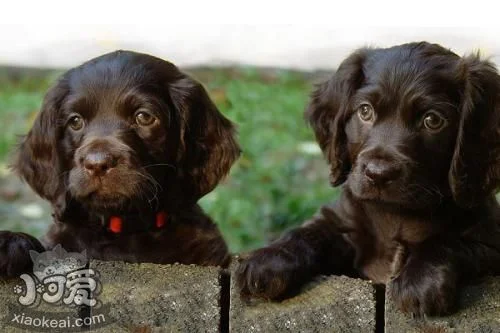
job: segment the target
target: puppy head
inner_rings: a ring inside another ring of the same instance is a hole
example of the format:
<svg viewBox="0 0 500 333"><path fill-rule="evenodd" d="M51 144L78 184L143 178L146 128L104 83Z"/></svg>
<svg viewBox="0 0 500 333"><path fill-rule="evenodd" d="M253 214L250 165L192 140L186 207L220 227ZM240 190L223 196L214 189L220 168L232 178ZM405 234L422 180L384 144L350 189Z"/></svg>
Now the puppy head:
<svg viewBox="0 0 500 333"><path fill-rule="evenodd" d="M476 56L462 58L438 45L425 43L412 43L385 49L360 49L347 58L329 80L318 86L313 93L305 115L314 129L317 139L331 167L331 183L335 186L344 183L357 198L417 208L437 204L446 198L451 198L463 207L472 207L496 190L500 183L500 112L499 108L500 78L494 66Z"/></svg>
<svg viewBox="0 0 500 333"><path fill-rule="evenodd" d="M65 73L56 84L46 95L41 110L32 128L21 143L14 167L39 195L52 202L58 215L62 215L70 202L76 201L89 209L97 211L122 210L132 207L150 207L157 210L164 203L173 207L192 204L205 194L211 191L228 171L239 154L239 148L235 140L233 125L216 108L201 85L177 69L173 64L151 56L127 51L117 51L94 59Z"/></svg>

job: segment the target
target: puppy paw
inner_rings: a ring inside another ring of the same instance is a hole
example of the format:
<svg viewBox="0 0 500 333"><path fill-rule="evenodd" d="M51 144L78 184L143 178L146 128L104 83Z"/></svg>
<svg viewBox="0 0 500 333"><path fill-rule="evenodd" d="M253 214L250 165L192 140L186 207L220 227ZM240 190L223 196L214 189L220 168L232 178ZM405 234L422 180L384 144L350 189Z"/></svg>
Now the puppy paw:
<svg viewBox="0 0 500 333"><path fill-rule="evenodd" d="M29 251L34 250L38 252L43 252L45 250L39 241L35 238L29 235L22 233L17 233L6 231L0 231L0 278L6 278L19 277L21 274L32 271L32 261L30 257Z"/></svg>
<svg viewBox="0 0 500 333"><path fill-rule="evenodd" d="M279 300L293 295L302 284L307 281L308 275L304 269L307 268L303 264L299 255L295 253L287 251L284 247L274 247L270 246L252 252L249 257L240 260L236 273L237 284L243 298L255 297L273 300Z"/></svg>
<svg viewBox="0 0 500 333"><path fill-rule="evenodd" d="M430 316L445 315L451 313L455 310L457 287L457 280L456 273L450 265L446 264L437 264L421 262L411 262L411 260L398 277L391 281L389 285L389 293L391 298L402 311L413 315L419 317L426 315Z"/></svg>

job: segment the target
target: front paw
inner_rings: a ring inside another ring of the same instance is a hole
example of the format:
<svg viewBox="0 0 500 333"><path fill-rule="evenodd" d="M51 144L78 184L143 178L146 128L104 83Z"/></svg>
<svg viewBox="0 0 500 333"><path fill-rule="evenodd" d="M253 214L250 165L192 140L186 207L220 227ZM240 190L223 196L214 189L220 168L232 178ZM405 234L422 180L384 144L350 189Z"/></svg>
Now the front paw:
<svg viewBox="0 0 500 333"><path fill-rule="evenodd" d="M276 247L270 246L252 252L250 256L240 261L236 273L237 284L240 290L242 297L246 298L251 297L255 297L273 300L278 300L293 295L309 277L305 266L299 254L288 251L283 247Z"/></svg>
<svg viewBox="0 0 500 333"><path fill-rule="evenodd" d="M30 257L29 251L34 250L38 252L43 252L45 250L39 241L32 236L22 233L17 233L6 231L0 231L0 278L7 278L18 277L22 274L32 271L32 261Z"/></svg>
<svg viewBox="0 0 500 333"><path fill-rule="evenodd" d="M445 315L451 313L455 310L457 287L457 279L456 272L450 264L443 263L439 264L414 261L410 260L399 276L390 282L389 287L389 294L400 310L418 317L425 315L433 316L436 315Z"/></svg>

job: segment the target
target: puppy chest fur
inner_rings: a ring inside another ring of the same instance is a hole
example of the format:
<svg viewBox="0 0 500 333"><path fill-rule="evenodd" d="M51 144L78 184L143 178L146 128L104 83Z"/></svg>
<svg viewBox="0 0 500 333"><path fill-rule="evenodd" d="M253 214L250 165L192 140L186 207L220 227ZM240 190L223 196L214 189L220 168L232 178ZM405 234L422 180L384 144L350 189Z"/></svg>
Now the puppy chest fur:
<svg viewBox="0 0 500 333"><path fill-rule="evenodd" d="M375 283L385 284L389 282L392 277L396 276L401 269L405 262L409 251L408 247L422 242L437 233L436 228L432 223L426 220L416 217L409 218L395 213L383 212L373 212L369 221L362 229L371 240L366 242L369 246L360 255L357 263L362 274Z"/></svg>
<svg viewBox="0 0 500 333"><path fill-rule="evenodd" d="M406 214L396 209L390 209L382 210L374 204L362 204L358 202L349 200L349 190L342 195L342 200L334 205L324 207L323 215L328 219L328 223L334 224L338 230L348 230L342 233L345 240L355 248L355 260L354 265L361 274L375 283L385 284L400 271L406 260L410 248L441 232L444 227L445 223L438 223L430 218L423 216ZM328 216L337 216L335 220L328 218ZM325 210L332 210L325 214Z"/></svg>

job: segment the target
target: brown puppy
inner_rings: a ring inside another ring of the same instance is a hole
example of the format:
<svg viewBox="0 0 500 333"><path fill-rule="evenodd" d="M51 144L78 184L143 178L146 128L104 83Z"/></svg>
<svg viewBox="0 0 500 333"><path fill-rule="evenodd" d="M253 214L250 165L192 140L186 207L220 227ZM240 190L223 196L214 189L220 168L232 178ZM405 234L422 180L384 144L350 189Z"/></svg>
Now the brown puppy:
<svg viewBox="0 0 500 333"><path fill-rule="evenodd" d="M41 111L32 128L21 144L14 168L27 183L42 197L51 202L54 210L54 223L41 243L29 235L9 232L0 232L0 276L16 276L32 267L28 252L32 249L39 251L61 244L67 251L81 251L85 249L90 257L105 260L121 260L133 262L174 263L213 265L227 265L229 258L227 247L217 228L197 204L198 199L212 190L227 173L240 152L231 122L218 111L202 86L170 63L149 55L126 51L117 51L91 60L65 73L46 95Z"/></svg>
<svg viewBox="0 0 500 333"><path fill-rule="evenodd" d="M461 57L438 45L426 43L413 43L384 49L360 49L348 57L328 81L320 85L312 95L306 116L331 167L331 183L335 186L343 184L340 200L321 208L316 216L267 247L255 251L240 265L237 278L243 295L279 299L292 294L317 274L345 274L370 279L379 284L388 284L393 297L402 310L418 314L443 314L453 311L457 289L460 283L483 274L500 273L500 209L494 195L500 183L500 78L494 65L475 56Z"/></svg>

